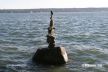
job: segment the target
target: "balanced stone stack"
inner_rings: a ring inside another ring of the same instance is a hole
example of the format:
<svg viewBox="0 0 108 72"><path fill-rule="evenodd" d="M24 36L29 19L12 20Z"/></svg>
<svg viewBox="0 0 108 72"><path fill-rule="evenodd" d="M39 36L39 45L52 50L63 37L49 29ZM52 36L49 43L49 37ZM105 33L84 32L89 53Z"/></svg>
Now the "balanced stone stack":
<svg viewBox="0 0 108 72"><path fill-rule="evenodd" d="M52 16L53 14L52 10L51 12L50 25L48 28L47 43L49 44L48 48L50 48L50 49L55 47L55 35L54 37L55 33L55 30L53 20Z"/></svg>
<svg viewBox="0 0 108 72"><path fill-rule="evenodd" d="M60 65L64 64L68 61L68 57L66 51L64 47L55 47L55 29L53 19L53 13L51 10L50 24L48 28L47 43L49 44L48 47L44 48L37 49L37 50L33 57L33 61L37 63L38 64L45 64L50 65L48 64L53 65Z"/></svg>

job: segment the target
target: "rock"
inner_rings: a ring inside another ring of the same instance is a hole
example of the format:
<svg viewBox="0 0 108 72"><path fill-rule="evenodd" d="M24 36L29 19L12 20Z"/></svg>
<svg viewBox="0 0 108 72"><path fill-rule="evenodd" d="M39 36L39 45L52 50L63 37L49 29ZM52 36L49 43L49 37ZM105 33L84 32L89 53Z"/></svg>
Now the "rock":
<svg viewBox="0 0 108 72"><path fill-rule="evenodd" d="M33 61L37 63L37 64L41 64L54 65L60 65L65 64L68 60L67 54L65 48L63 47L57 47L53 48L50 48L52 49L46 48L38 49L34 55L33 57Z"/></svg>
<svg viewBox="0 0 108 72"><path fill-rule="evenodd" d="M48 28L48 32L47 39L48 47L47 48L37 49L37 50L34 56L33 57L33 61L39 64L46 64L49 65L47 64L54 65L58 65L65 64L68 60L67 54L65 48L63 47L55 47L55 29L53 21L53 17L51 16L53 16L53 12L51 10L50 24Z"/></svg>

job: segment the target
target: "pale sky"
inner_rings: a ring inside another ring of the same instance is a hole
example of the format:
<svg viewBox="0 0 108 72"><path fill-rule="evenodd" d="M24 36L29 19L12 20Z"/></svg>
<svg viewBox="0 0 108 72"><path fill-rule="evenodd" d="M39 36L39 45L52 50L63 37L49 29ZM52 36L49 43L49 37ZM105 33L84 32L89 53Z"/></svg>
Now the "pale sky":
<svg viewBox="0 0 108 72"><path fill-rule="evenodd" d="M23 9L38 8L80 8L95 7L108 7L108 0L0 0L0 9Z"/></svg>

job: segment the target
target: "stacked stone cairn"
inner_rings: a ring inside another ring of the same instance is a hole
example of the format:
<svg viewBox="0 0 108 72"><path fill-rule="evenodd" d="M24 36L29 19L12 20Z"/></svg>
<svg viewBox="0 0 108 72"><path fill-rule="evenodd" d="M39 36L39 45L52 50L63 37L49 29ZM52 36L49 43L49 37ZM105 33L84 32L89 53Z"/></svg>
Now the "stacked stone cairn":
<svg viewBox="0 0 108 72"><path fill-rule="evenodd" d="M48 47L44 48L41 48L37 49L37 50L32 59L35 63L39 64L54 65L60 65L64 64L68 61L68 57L66 51L64 47L55 47L55 29L53 19L53 13L51 10L50 24L48 28L47 43L49 44Z"/></svg>
<svg viewBox="0 0 108 72"><path fill-rule="evenodd" d="M47 42L49 44L48 48L50 48L50 49L55 47L55 29L53 21L53 17L51 16L53 16L53 12L51 11L50 23L50 27L49 25L48 29Z"/></svg>

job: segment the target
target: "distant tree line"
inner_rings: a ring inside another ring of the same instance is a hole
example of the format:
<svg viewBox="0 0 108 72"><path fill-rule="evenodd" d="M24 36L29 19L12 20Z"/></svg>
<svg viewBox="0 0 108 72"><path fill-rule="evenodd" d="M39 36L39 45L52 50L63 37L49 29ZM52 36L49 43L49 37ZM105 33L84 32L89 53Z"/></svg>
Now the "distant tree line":
<svg viewBox="0 0 108 72"><path fill-rule="evenodd" d="M29 13L42 12L49 12L51 10L55 12L97 12L108 11L108 8L47 8L45 9L0 9L0 13Z"/></svg>

